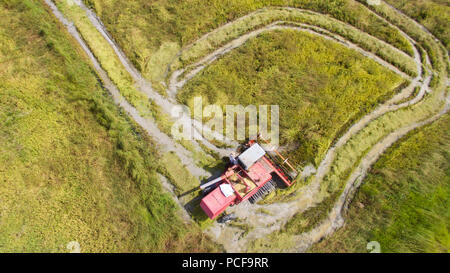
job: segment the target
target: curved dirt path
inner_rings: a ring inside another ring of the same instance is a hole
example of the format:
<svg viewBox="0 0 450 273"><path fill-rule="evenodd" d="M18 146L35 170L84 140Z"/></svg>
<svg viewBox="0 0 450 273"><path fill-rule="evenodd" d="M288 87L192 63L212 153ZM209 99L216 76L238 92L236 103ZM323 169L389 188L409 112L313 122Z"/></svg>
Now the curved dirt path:
<svg viewBox="0 0 450 273"><path fill-rule="evenodd" d="M414 52L414 60L417 66L418 76L411 80L409 85L391 99L361 119L348 130L327 153L324 159L321 163L313 180L306 188L302 189L303 193L298 199L290 202L266 205L252 205L244 204L229 209L228 213L233 213L242 221L253 228L242 238L242 231L235 227L216 223L209 229L213 236L224 245L227 250L232 252L245 251L248 242L262 237L280 229L296 213L301 212L318 203L315 197L319 191L321 181L329 171L335 157L335 151L346 143L354 135L365 127L372 121L386 113L415 104L421 100L429 89L428 87L431 77L422 78L422 64L420 55L413 40L403 32L400 33L410 42ZM238 38L209 54L193 65L194 69L185 75L181 81L177 80L178 76L184 74L184 69L175 71L171 79L171 96L175 95L177 89L182 87L187 81L191 79L203 69L223 55L242 45L251 38L265 31L280 29L292 29L308 32L329 39L336 40L368 57L373 59L383 66L407 78L408 76L377 56L362 49L356 45L349 42L340 36L318 27L302 24L301 27L283 26L278 25L286 22L278 21L260 29L248 33ZM417 95L410 100L400 104L396 103L410 96L417 86L421 87ZM310 29L314 28L322 33ZM425 57L428 63L428 56ZM269 213L260 213L264 211Z"/></svg>
<svg viewBox="0 0 450 273"><path fill-rule="evenodd" d="M432 123L447 113L450 109L450 93L445 98L445 91L442 99L445 103L443 108L439 113L423 121L414 123L396 130L384 138L370 149L367 155L363 157L359 165L354 169L346 183L343 192L340 196L326 219L310 231L299 235L295 235L296 247L290 250L294 252L305 252L315 243L319 241L323 238L330 235L343 226L345 222L344 215L356 192L363 182L366 176L368 171L389 147L413 130ZM431 78L431 74L425 80L421 87L420 93L422 98L425 91L431 92L428 88ZM415 45L415 41L399 28L392 24L382 17L372 11L375 15L399 30L407 39ZM408 106L416 103L421 100L417 98L402 104ZM426 34L431 34L428 30L412 19ZM430 65L429 56L425 51L427 64ZM404 16L405 15L386 3L390 7ZM447 87L450 86L449 78L446 82Z"/></svg>
<svg viewBox="0 0 450 273"><path fill-rule="evenodd" d="M151 83L142 76L129 60L109 33L99 17L80 0L71 0L86 12L86 15L92 24L108 43L114 51L117 56L124 67L136 83L138 89L159 106L167 115L171 116L172 109L178 105L176 101L170 98L168 100L153 89ZM233 151L230 149L226 149L218 148L202 137L199 141L208 148L223 156L227 156ZM185 119L184 122L191 123L198 133L202 130L200 123L192 119ZM190 141L198 151L203 151L196 141Z"/></svg>
<svg viewBox="0 0 450 273"><path fill-rule="evenodd" d="M300 197L291 202L265 205L255 205L249 206L245 204L231 208L230 212L235 212L239 218L251 224L253 228L247 235L241 238L242 232L237 228L216 223L210 228L210 232L218 241L223 243L227 251L245 251L248 242L278 230L296 213L301 212L320 201L315 199L320 187L320 182L328 171L334 160L336 149L344 145L354 135L375 119L388 112L397 110L419 102L427 92L430 76L424 79L422 77L422 65L420 56L413 40L403 32L400 33L411 43L414 50L414 58L419 72L417 77L411 80L411 84L391 99L364 117L352 126L329 150L321 163L313 180L307 187L300 189L301 193ZM438 115L423 122L415 123L409 126L397 130L373 147L370 153L362 159L360 166L355 170L347 183L343 194L339 199L328 218L329 224L325 222L310 232L296 237L298 247L296 250L306 250L310 244L332 232L342 224L342 208L348 205L352 192L359 186L366 171L384 150L409 131L433 121L448 110L448 98L446 108ZM58 19L66 26L69 32L78 42L91 60L100 77L113 97L115 102L121 106L161 145L176 152L185 165L189 166L190 171L198 175L205 174L193 162L190 152L161 132L153 121L140 117L136 110L122 97L79 34L73 24L66 20L51 0L44 0ZM139 86L141 91L146 94L165 110L170 110L171 102L154 91L151 86L129 62L124 54L110 36L101 22L94 13L77 0L77 4L84 8L91 21L112 47L127 70ZM400 104L396 103L410 96L417 85L421 87L417 95L409 101ZM313 28L320 29L320 28L303 24L298 30L305 31L325 36L310 29ZM327 38L333 39L345 44L346 40L338 36ZM293 27L272 25L265 28L289 28ZM204 64L198 64L206 66L208 61L206 58ZM207 34L199 39L206 39ZM384 67L392 70L388 65ZM215 52L219 54L215 58L219 57L221 53ZM226 51L226 46L221 49ZM214 57L210 60L214 61Z"/></svg>
<svg viewBox="0 0 450 273"><path fill-rule="evenodd" d="M422 78L422 62L414 40L402 31L398 29L403 36L411 43L414 53L414 59L417 66L418 76L412 80L411 84L390 100L371 113L364 117L350 128L328 152L325 158L320 164L313 182L304 191L302 197L292 202L279 204L249 206L245 204L229 211L237 216L240 220L245 219L245 223L252 222L252 229L246 236L247 240L241 238L242 233L236 228L230 226L226 232L227 227L222 224L217 224L210 229L211 233L224 244L226 249L233 252L240 251L245 251L245 247L249 239L256 239L280 229L288 219L292 217L295 213L303 211L317 202L314 197L318 191L322 180L328 172L335 157L335 150L341 147L354 135L375 119L386 113L415 104L422 100L425 94L430 91L428 87L431 77ZM220 56L241 45L250 38L266 30L278 28L272 24L263 29L255 31L249 35L239 38L209 55L193 65L194 69L179 82L177 89ZM426 122L421 122L407 127L393 133L383 141L375 146L373 151L377 151L377 157L369 153L362 161L368 169L382 152L402 136L411 130L426 124ZM329 229L324 231L324 224L312 232L304 235L298 244L310 246L306 242L314 242L330 233ZM420 86L420 90L416 96L407 102L396 104L401 100L410 96L416 86ZM330 225L335 229L339 226L339 213L330 221ZM347 188L355 188L355 179L347 181ZM431 122L446 112L446 111L428 121ZM349 200L346 195L342 196L339 200ZM334 211L341 206L337 202ZM174 75L181 75L180 69ZM299 247L298 250L306 250L306 248ZM429 65L428 54L425 58ZM262 209L268 213L261 213ZM367 163L368 158L373 159Z"/></svg>
<svg viewBox="0 0 450 273"><path fill-rule="evenodd" d="M330 32L322 28L301 23L293 23L298 26L283 25L286 24L292 24L292 22L281 21L277 21L253 31L252 31L230 42L204 57L199 61L189 66L192 70L184 75L181 80L177 79L184 74L186 70L185 68L180 69L172 73L169 83L169 86L166 90L172 100L176 100L176 95L180 89L203 70L221 57L246 43L246 42L262 33L277 30L294 30L308 33L336 42L369 58L375 61L384 67L390 70L404 78L413 81L413 85L404 92L400 92L396 98L402 97L401 99L408 97L413 90L420 78L419 76L413 79L409 76L391 64L372 53L367 51L355 44L336 34ZM238 142L229 140L226 143L233 146L238 146ZM201 124L195 121L193 122L194 126L199 130L201 130ZM418 75L421 74L421 65L417 66ZM420 55L417 53L415 61L420 61ZM207 33L202 39L203 39L215 32ZM417 56L419 56L419 60L417 60Z"/></svg>
<svg viewBox="0 0 450 273"><path fill-rule="evenodd" d="M170 71L170 68L177 58L181 56L186 52L192 49L197 44L206 40L211 36L230 27L230 26L237 25L252 17L256 17L261 14L265 12L276 11L292 11L300 13L324 17L325 16L329 21L334 22L339 22L353 31L363 33L369 37L377 40L383 45L390 48L406 57L410 57L407 53L395 47L383 40L381 40L374 36L370 34L363 32L359 29L345 22L341 21L329 16L328 14L323 14L315 11L292 7L268 6L254 11L248 14L222 25L210 32L205 34L201 37L195 41L187 45L181 49L171 62L167 66L166 79ZM270 26L270 23L265 24ZM246 33L250 32L249 29ZM245 35L244 33L239 36ZM228 31L232 31L232 29Z"/></svg>
<svg viewBox="0 0 450 273"><path fill-rule="evenodd" d="M89 58L103 83L105 88L109 91L115 103L121 106L153 139L158 145L160 152L175 152L182 162L191 173L193 175L198 177L209 176L212 174L199 167L194 164L191 153L179 144L174 141L160 130L153 119L149 118L143 118L135 108L121 95L119 90L111 80L85 42L72 22L66 19L64 15L60 12L54 3L50 0L44 0L58 20L66 27L68 31L75 39Z"/></svg>
<svg viewBox="0 0 450 273"><path fill-rule="evenodd" d="M323 238L330 235L343 226L345 221L343 214L344 214L352 200L355 193L363 182L367 174L367 172L371 167L382 155L386 149L413 130L431 123L435 121L447 113L450 108L450 96L446 98L446 102L443 110L442 110L436 115L422 122L417 122L397 130L386 137L381 141L375 145L363 159L356 169L352 173L350 177L346 182L346 186L344 190L333 207L327 218L312 230L306 233L295 236L294 239L296 242L296 247L289 251L296 252L305 252L315 243L319 241Z"/></svg>
<svg viewBox="0 0 450 273"><path fill-rule="evenodd" d="M410 76L403 72L393 65L374 54L349 41L345 38L341 36L323 28L303 23L287 21L275 21L252 31L246 33L222 46L213 52L208 54L195 63L179 69L175 71L170 75L169 84L167 91L170 96L173 100L179 89L183 87L186 83L207 66L222 56L236 48L240 47L247 41L263 32L277 29L283 23L300 25L303 27L290 27L290 28L309 32L328 39L331 38L360 53L367 57L372 59L387 68L402 76L403 78L410 79ZM189 50L196 44L207 39L218 32L227 28L234 24L237 24L262 11L268 8L263 8L246 15L224 25L204 35L200 38L187 46L180 51L174 59L176 59ZM297 8L287 7L277 7L281 9L300 12L305 12L322 16L326 15L315 12ZM406 53L379 39L369 34L365 34L377 40L386 46L392 47L398 52L406 57L411 58ZM360 30L346 23L340 22L357 32L361 32ZM168 65L167 70L169 70L174 61ZM411 44L412 40L404 35ZM334 18L327 18L330 20L338 21ZM185 75L187 69L192 69ZM178 80L182 75L182 79ZM399 30L396 26L395 29Z"/></svg>

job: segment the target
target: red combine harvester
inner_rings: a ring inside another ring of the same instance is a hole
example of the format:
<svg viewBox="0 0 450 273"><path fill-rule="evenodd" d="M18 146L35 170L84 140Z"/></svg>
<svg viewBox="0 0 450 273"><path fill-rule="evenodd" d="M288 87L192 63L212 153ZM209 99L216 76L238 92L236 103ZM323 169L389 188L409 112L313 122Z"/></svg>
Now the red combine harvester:
<svg viewBox="0 0 450 273"><path fill-rule="evenodd" d="M230 158L231 165L222 176L200 186L202 190L209 192L201 201L200 205L209 218L214 219L227 209L227 207L249 200L253 204L276 188L278 182L288 187L291 186L297 174L295 170L283 156L275 151L276 158L271 156L255 141L250 141L245 146L245 150L239 156ZM286 164L292 171L288 172L284 165Z"/></svg>

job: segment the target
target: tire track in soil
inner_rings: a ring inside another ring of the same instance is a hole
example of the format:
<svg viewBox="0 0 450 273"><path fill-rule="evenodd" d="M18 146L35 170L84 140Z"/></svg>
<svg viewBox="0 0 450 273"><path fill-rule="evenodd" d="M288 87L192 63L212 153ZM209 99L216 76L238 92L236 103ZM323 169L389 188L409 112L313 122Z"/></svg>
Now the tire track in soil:
<svg viewBox="0 0 450 273"><path fill-rule="evenodd" d="M228 209L227 213L233 213L243 222L251 225L252 229L242 238L243 231L238 228L224 224L215 223L210 229L211 234L231 252L244 251L248 242L262 237L280 229L296 213L304 211L318 202L314 198L320 190L320 183L329 170L334 159L336 149L341 147L354 135L365 127L372 121L384 114L393 111L415 104L421 100L428 90L428 86L431 76L427 77L422 85L422 62L414 41L404 33L400 33L410 42L414 52L414 60L417 66L418 76L413 79L409 85L387 102L379 107L371 113L365 116L348 130L328 152L319 166L314 180L304 191L301 198L291 202L266 205L252 205L244 204ZM185 72L183 69L175 71L171 79L171 95L176 96L176 90L180 88L202 70L221 56L242 45L251 38L265 31L280 29L292 29L308 32L329 39L336 40L346 46L359 52L367 57L371 58L387 68L405 77L410 77L375 55L362 49L339 36L321 28L304 24L300 27L278 26L283 21L279 21L242 36L216 50L193 65L194 69L184 76L182 80L178 82L177 77ZM419 93L409 101L399 104L395 103L409 97L417 86L421 86ZM312 27L322 32L320 33L304 27ZM263 210L269 212L269 214L260 213ZM425 59L429 62L427 55Z"/></svg>

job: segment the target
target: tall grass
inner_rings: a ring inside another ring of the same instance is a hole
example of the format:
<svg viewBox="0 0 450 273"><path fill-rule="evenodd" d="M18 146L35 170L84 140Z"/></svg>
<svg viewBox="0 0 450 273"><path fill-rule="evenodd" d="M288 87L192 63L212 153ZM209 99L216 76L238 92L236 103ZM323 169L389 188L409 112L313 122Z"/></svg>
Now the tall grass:
<svg viewBox="0 0 450 273"><path fill-rule="evenodd" d="M151 140L116 106L103 88L82 52L41 1L21 0L11 0L0 3L0 34L2 38L0 45L0 141L2 148L0 152L0 252L65 252L67 243L71 241L79 241L82 252L189 251L203 251L216 249L210 241L202 235L197 227L185 225L178 215L178 209L169 195L163 192L155 172L160 168L159 157Z"/></svg>
<svg viewBox="0 0 450 273"><path fill-rule="evenodd" d="M182 51L180 55L171 66L171 70L175 70L185 66L191 64L218 47L223 45L227 42L251 31L262 27L274 22L278 22L303 23L320 27L336 34L340 35L358 45L367 51L371 52L397 67L404 72L412 76L417 76L417 69L414 60L407 55L388 44L383 42L372 36L352 26L329 17L324 16L320 14L299 10L279 7L281 8L266 8L250 14L249 16L242 18L213 32L204 39L197 41L191 46Z"/></svg>
<svg viewBox="0 0 450 273"><path fill-rule="evenodd" d="M125 52L146 78L150 79L154 82L159 82L165 79L166 67L161 65L170 63L177 55L176 48L183 48L205 34L226 23L265 7L283 7L287 6L308 9L327 14L337 19L350 24L361 30L381 39L411 55L413 54L411 46L397 31L371 14L358 3L352 0L266 0L260 1L218 0L204 1L200 0L175 2L160 0L151 2L143 0L136 1L84 0L87 4L95 10ZM388 53L385 57L393 57Z"/></svg>
<svg viewBox="0 0 450 273"><path fill-rule="evenodd" d="M366 252L366 244L370 241L376 241L380 243L382 252L448 252L450 248L450 240L449 229L450 215L448 210L450 194L450 179L448 162L450 158L450 139L447 133L450 128L450 117L446 115L434 124L421 130L412 132L400 142L389 149L386 153L375 165L350 206L347 216L349 220L345 226L331 237L326 239L312 248L312 252Z"/></svg>
<svg viewBox="0 0 450 273"><path fill-rule="evenodd" d="M160 112L157 106L150 101L144 94L136 89L134 81L120 61L113 49L103 37L90 22L85 13L78 5L72 4L64 0L56 0L55 2L64 15L68 17L75 25L91 50L99 62L110 78L118 88L123 96L137 109L142 116L147 117L152 117L156 118Z"/></svg>
<svg viewBox="0 0 450 273"><path fill-rule="evenodd" d="M437 38L441 40L445 47L450 51L450 6L448 1L437 0L423 1L415 0L405 1L401 1L387 0L388 3L399 9L406 14L417 21L424 26L434 34Z"/></svg>
<svg viewBox="0 0 450 273"><path fill-rule="evenodd" d="M294 143L295 149L288 152L291 160L301 165L311 163L318 164L343 126L351 119L363 116L376 106L379 102L392 95L403 80L396 74L384 68L377 63L339 44L314 35L293 30L281 30L263 34L250 40L240 48L230 53L208 67L186 85L179 93L179 100L189 106L194 96L203 96L204 103L224 105L231 104L280 105L280 128L282 145Z"/></svg>
<svg viewBox="0 0 450 273"><path fill-rule="evenodd" d="M433 91L429 94L419 104L385 114L370 124L351 138L346 144L336 151L336 156L329 172L321 183L321 192L316 198L327 201L328 205L322 204L315 208L306 211L306 215L318 211L326 212L335 203L335 194L341 192L351 172L371 147L394 130L426 119L435 114L443 107L443 97L449 92L446 85L448 62L447 51L436 43L432 37L422 30L409 19L399 15L386 6L382 5L371 7L403 29L423 46L431 56L434 75ZM378 238L384 242L385 251L448 251L448 228L442 224L448 222L448 216L441 217L439 212L443 208L440 203L432 201L445 195L443 188L448 188L448 174L445 174L435 192L428 196L423 190L416 193L404 203L399 202L400 207L387 207L383 212L395 212L386 217L379 217L376 223L370 221L380 215L380 211L370 212L368 217L356 220L350 232L343 231L344 235L339 235L334 239L325 242L315 249L322 252L332 243L331 251L362 251L368 241L376 234ZM303 215L299 214L291 220L286 227L293 233L285 232L272 233L268 238L255 241L252 247L260 250L276 248L281 250L289 248L292 244L280 244L279 238L286 242L292 241L294 234L312 228L310 224L305 222ZM416 157L414 146L417 142L427 145L430 139L423 137L406 146L405 151L411 149L412 153L392 158L400 165L407 166L409 161L416 165L407 171L412 173L419 168L418 164L428 160L432 162L428 166L441 166L442 162L449 161L441 156ZM403 196L413 190L408 188L408 184L411 178L414 183L421 183L422 179L408 175L408 181L401 181L401 188L394 193ZM447 149L448 143L444 128L448 127L448 114L444 119L446 124L441 128L442 122L434 128L443 130L438 138L446 140L443 147L439 147L438 152L442 154ZM419 172L422 178L435 184L435 173L443 173L438 169L433 167L433 171ZM391 228L387 227L390 219L396 219L398 216L399 222L393 224ZM386 202L392 201L396 197L391 197L392 192L387 192ZM389 152L381 162L388 159L397 153ZM370 193L372 200L381 192L374 191ZM353 219L360 211L356 212L354 207L353 213L348 219ZM388 177L398 183L401 178ZM377 186L386 183L383 179L379 181ZM423 211L431 208L434 212L430 213ZM421 209L415 210L416 201ZM436 225L430 225L430 221L435 221ZM447 196L438 200L447 200ZM385 230L378 230L379 225ZM377 233L370 233L369 228ZM445 173L448 168L442 167ZM405 228L405 236L401 236ZM422 151L427 151L426 145ZM314 225L319 221L313 221ZM354 231L360 227L360 231ZM386 228L388 233L384 235ZM443 144L439 142L438 146Z"/></svg>

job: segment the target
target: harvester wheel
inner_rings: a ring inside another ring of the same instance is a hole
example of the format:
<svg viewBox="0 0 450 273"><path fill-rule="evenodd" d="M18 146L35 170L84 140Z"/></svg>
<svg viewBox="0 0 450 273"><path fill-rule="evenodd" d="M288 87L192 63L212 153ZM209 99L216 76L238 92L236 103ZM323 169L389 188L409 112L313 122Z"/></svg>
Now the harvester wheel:
<svg viewBox="0 0 450 273"><path fill-rule="evenodd" d="M225 214L220 218L217 220L219 223L226 223L235 219L236 219L236 216L232 213L230 214Z"/></svg>

